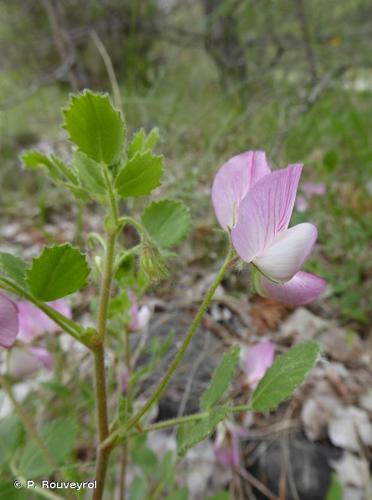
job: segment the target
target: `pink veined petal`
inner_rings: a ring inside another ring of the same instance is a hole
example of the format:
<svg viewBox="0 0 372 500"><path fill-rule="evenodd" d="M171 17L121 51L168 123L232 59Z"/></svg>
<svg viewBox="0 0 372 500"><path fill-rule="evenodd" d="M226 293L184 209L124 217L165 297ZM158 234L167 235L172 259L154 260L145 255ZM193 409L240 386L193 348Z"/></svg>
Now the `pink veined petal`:
<svg viewBox="0 0 372 500"><path fill-rule="evenodd" d="M240 257L246 262L250 262L258 255L263 253L279 233L287 229L293 209L299 180L301 173L302 165L298 164L274 172L264 177L256 183L240 204L238 211L237 223L231 232L233 245Z"/></svg>
<svg viewBox="0 0 372 500"><path fill-rule="evenodd" d="M243 347L240 351L240 362L242 369L245 372L247 383L254 389L264 375L266 370L273 364L275 347L270 341L262 341L251 347Z"/></svg>
<svg viewBox="0 0 372 500"><path fill-rule="evenodd" d="M247 151L231 158L219 169L214 179L212 187L212 201L217 219L220 225L224 229L231 228L236 222L237 210L240 203L254 184L264 176L270 173L270 168L267 163L265 153L261 151Z"/></svg>
<svg viewBox="0 0 372 500"><path fill-rule="evenodd" d="M6 296L0 293L0 346L7 348L11 347L14 343L16 339L19 329L18 310L16 304Z"/></svg>
<svg viewBox="0 0 372 500"><path fill-rule="evenodd" d="M255 282L256 290L260 295L276 299L290 305L301 305L306 304L318 298L324 291L326 287L326 283L324 279L310 273L300 271L290 280L283 284L276 284L272 282L259 273L256 273L255 278Z"/></svg>
<svg viewBox="0 0 372 500"><path fill-rule="evenodd" d="M266 275L276 281L281 282L285 282L291 279L300 268L310 253L315 243L317 236L317 229L313 224L307 223L302 223L284 231L275 238L273 242L264 252L253 259L253 263Z"/></svg>

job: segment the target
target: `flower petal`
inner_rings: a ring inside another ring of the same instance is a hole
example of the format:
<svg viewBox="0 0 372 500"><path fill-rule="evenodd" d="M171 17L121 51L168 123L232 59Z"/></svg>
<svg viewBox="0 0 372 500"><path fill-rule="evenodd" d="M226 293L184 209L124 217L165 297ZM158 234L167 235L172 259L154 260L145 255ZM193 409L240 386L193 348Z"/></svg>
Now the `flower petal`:
<svg viewBox="0 0 372 500"><path fill-rule="evenodd" d="M223 229L232 228L236 219L236 212L240 203L254 184L264 176L270 173L270 169L267 163L265 153L261 151L247 151L231 158L220 168L215 177L212 187L212 201L217 219Z"/></svg>
<svg viewBox="0 0 372 500"><path fill-rule="evenodd" d="M307 223L302 223L284 231L278 235L270 246L265 250L263 254L258 256L253 259L253 263L266 275L276 281L281 282L285 282L291 279L300 268L310 253L315 243L317 236L317 229L313 224Z"/></svg>
<svg viewBox="0 0 372 500"><path fill-rule="evenodd" d="M240 351L240 364L246 376L247 384L254 388L264 375L267 369L272 365L274 358L274 353L275 347L270 341L262 341L251 347L242 347Z"/></svg>
<svg viewBox="0 0 372 500"><path fill-rule="evenodd" d="M6 296L0 293L0 346L7 348L11 347L14 343L16 339L19 330L18 311L16 304L12 301Z"/></svg>
<svg viewBox="0 0 372 500"><path fill-rule="evenodd" d="M238 218L236 226L232 229L232 242L239 256L246 262L251 262L253 258L262 253L273 241L277 234L287 229L293 209L297 188L302 168L301 164L289 166L264 177L255 185L240 204L238 211Z"/></svg>
<svg viewBox="0 0 372 500"><path fill-rule="evenodd" d="M315 275L301 271L296 273L292 279L283 284L276 284L267 279L260 273L256 273L255 278L255 284L257 292L263 296L270 297L291 305L301 305L306 304L318 298L324 291L326 287L326 281Z"/></svg>
<svg viewBox="0 0 372 500"><path fill-rule="evenodd" d="M19 301L17 304L19 312L19 338L25 342L30 342L35 338L47 332L50 333L57 333L61 328L50 318L31 303L24 301ZM71 309L65 299L58 299L58 300L47 303L52 308L70 318L71 316Z"/></svg>

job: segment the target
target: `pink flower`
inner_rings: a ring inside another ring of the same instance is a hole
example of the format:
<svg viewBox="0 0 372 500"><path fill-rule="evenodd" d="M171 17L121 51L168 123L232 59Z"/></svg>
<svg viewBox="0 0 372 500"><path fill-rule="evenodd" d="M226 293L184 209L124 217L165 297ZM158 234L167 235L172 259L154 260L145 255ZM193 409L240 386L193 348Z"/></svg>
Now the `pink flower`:
<svg viewBox="0 0 372 500"><path fill-rule="evenodd" d="M246 262L253 264L255 268L254 281L257 290L261 295L273 297L288 303L297 305L307 303L318 297L325 290L325 281L318 277L308 273L300 273L300 269L314 246L317 236L317 229L312 223L304 223L288 228L290 218L293 210L297 188L303 165L296 164L264 176L257 182L253 186L240 203L237 210L237 222L231 231L231 236L233 245L240 258Z"/></svg>
<svg viewBox="0 0 372 500"><path fill-rule="evenodd" d="M0 293L0 346L7 348L11 347L14 343L16 339L19 329L18 309L16 304L6 296Z"/></svg>
<svg viewBox="0 0 372 500"><path fill-rule="evenodd" d="M326 191L325 184L323 183L303 183L301 187L302 192L309 198L310 198L315 195L324 195Z"/></svg>
<svg viewBox="0 0 372 500"><path fill-rule="evenodd" d="M58 325L44 313L31 303L24 301L19 301L17 305L19 313L19 338L25 342L29 343L44 333L56 333L61 329ZM71 316L71 310L67 302L63 299L60 299L47 304L51 307L62 314L70 318Z"/></svg>
<svg viewBox="0 0 372 500"><path fill-rule="evenodd" d="M296 202L296 208L299 212L303 212L307 210L309 206L308 202L313 196L317 196L324 195L326 191L325 184L323 183L313 184L315 183L305 183L301 186L301 190L303 195L298 196Z"/></svg>
<svg viewBox="0 0 372 500"><path fill-rule="evenodd" d="M135 295L132 290L129 289L127 292L130 303L130 321L128 327L130 332L134 332L142 330L148 324L151 314L150 309L146 306L139 308L136 296Z"/></svg>
<svg viewBox="0 0 372 500"><path fill-rule="evenodd" d="M247 384L253 389L257 386L258 383L265 374L267 369L273 364L275 347L270 341L262 341L251 347L242 346L240 350L240 365L245 374Z"/></svg>
<svg viewBox="0 0 372 500"><path fill-rule="evenodd" d="M213 447L214 454L217 461L222 465L226 467L238 468L240 464L240 448L239 444L240 438L247 436L245 429L230 420L226 420L218 425L217 428L216 436Z"/></svg>
<svg viewBox="0 0 372 500"><path fill-rule="evenodd" d="M49 351L43 347L28 347L24 346L23 348L14 348L11 353L9 369L9 374L16 378L23 378L33 374L42 368L45 368L51 371L53 364L53 358Z"/></svg>
<svg viewBox="0 0 372 500"><path fill-rule="evenodd" d="M238 210L239 205L253 186L264 176L270 173L270 168L267 163L265 153L261 151L247 151L231 158L219 169L214 179L212 187L212 201L217 219L223 229L233 228L237 222Z"/></svg>

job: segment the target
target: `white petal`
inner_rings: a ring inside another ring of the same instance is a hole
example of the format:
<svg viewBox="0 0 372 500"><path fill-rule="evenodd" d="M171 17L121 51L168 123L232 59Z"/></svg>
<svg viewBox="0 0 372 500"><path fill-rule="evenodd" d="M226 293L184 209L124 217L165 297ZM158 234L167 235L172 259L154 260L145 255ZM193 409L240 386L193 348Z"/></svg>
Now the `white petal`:
<svg viewBox="0 0 372 500"><path fill-rule="evenodd" d="M253 263L266 275L278 282L285 282L291 279L300 268L310 253L316 240L317 234L317 230L315 226L309 223L303 223L282 232L276 237L271 245L260 255L253 259Z"/></svg>

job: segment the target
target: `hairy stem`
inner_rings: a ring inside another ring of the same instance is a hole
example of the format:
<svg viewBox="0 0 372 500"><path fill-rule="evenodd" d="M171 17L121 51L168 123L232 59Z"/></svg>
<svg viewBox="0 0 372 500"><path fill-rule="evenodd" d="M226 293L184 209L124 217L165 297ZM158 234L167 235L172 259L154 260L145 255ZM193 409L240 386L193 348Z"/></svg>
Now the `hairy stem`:
<svg viewBox="0 0 372 500"><path fill-rule="evenodd" d="M213 296L225 273L232 259L234 252L230 244L228 253L223 264L215 277L202 302L196 314L181 346L160 382L148 400L128 422L124 428L114 433L105 442L103 448L110 448L120 442L125 437L129 430L139 422L143 415L147 413L150 408L155 404L166 387L169 381L183 358L200 322L212 300Z"/></svg>
<svg viewBox="0 0 372 500"><path fill-rule="evenodd" d="M106 333L107 315L112 279L112 274L116 236L116 231L107 234L107 241L104 268L101 286L97 324L97 331L101 341L95 352L93 352L94 358L95 387L97 419L98 425L98 439L97 454L96 473L95 478L97 482L97 486L93 496L94 500L99 500L102 498L110 450L101 448L100 444L105 441L109 434L107 403L105 366L104 365L105 351L104 344Z"/></svg>

